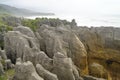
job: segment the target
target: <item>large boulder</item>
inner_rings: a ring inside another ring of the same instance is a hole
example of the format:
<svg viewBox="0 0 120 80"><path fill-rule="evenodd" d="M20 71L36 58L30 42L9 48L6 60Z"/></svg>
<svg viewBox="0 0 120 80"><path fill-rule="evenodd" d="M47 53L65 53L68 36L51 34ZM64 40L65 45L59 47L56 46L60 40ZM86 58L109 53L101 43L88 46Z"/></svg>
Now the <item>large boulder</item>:
<svg viewBox="0 0 120 80"><path fill-rule="evenodd" d="M28 48L37 47L34 42L32 37L29 37L23 34L18 31L8 31L10 32L6 33L5 37L4 41L5 39L5 50L8 58L11 59L12 63L16 64L15 63L17 58L21 57L23 60L23 56L26 49L26 46L30 47Z"/></svg>
<svg viewBox="0 0 120 80"><path fill-rule="evenodd" d="M20 63L22 62L17 62L15 68L15 74L13 78L13 80L45 80L39 76L36 71L32 63L28 61L29 62Z"/></svg>
<svg viewBox="0 0 120 80"><path fill-rule="evenodd" d="M72 63L71 59L66 57L62 54L58 52L58 54L57 52L54 56L54 61L53 59L54 63L53 61L54 67L53 73L57 74L59 80L75 80L75 78L72 71Z"/></svg>
<svg viewBox="0 0 120 80"><path fill-rule="evenodd" d="M52 67L50 67L52 64L52 59L49 58L45 53L40 51L38 47L37 47L35 42L34 39L35 38L29 37L23 34L18 31L11 31L7 33L6 32L5 39L5 48L7 55L8 58L11 59L12 63L15 63L17 58L21 58L23 62L24 61L29 61L33 62L34 66L35 65L38 63L42 64L44 67L49 69Z"/></svg>
<svg viewBox="0 0 120 80"><path fill-rule="evenodd" d="M77 74L78 77L75 76L77 75L74 75L73 71L74 73L73 66L74 68L71 58L68 58L63 54L59 52L56 53L55 54L53 60L53 65L54 67L52 72L56 74L57 74L59 80L82 80L79 76L79 74Z"/></svg>

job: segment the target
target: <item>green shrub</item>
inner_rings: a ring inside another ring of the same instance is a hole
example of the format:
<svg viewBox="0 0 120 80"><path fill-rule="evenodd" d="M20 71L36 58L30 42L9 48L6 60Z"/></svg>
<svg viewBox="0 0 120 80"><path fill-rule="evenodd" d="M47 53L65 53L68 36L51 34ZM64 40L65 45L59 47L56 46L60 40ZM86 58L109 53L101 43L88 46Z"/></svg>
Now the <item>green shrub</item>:
<svg viewBox="0 0 120 80"><path fill-rule="evenodd" d="M0 75L0 80L7 80L12 77L14 76L15 72L15 70L14 69L10 69L6 71L5 70L5 74L1 76Z"/></svg>

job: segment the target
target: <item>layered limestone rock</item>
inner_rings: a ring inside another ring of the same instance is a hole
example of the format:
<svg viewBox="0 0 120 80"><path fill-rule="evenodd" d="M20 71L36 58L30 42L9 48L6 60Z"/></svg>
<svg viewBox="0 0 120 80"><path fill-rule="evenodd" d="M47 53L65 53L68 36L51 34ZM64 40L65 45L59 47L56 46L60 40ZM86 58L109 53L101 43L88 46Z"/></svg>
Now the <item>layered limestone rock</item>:
<svg viewBox="0 0 120 80"><path fill-rule="evenodd" d="M103 48L103 44L102 44L100 36L95 32L90 29L92 28L82 27L78 27L78 28L73 30L74 32L82 42L83 43L85 47L87 52L92 51L93 52L97 52L97 51L102 49Z"/></svg>
<svg viewBox="0 0 120 80"><path fill-rule="evenodd" d="M38 51L34 50L36 51L34 52L30 50L30 53L28 48L28 53L32 54L30 56L29 54L27 55L26 53L23 61L29 61L33 62L34 65L39 64L40 64L46 69L50 71L53 69L53 63L52 65L53 60L47 56L44 52L40 51Z"/></svg>
<svg viewBox="0 0 120 80"><path fill-rule="evenodd" d="M32 63L28 61L29 62L20 63L22 62L17 62L15 68L15 77L14 75L13 80L45 80L42 78L37 74L35 69Z"/></svg>
<svg viewBox="0 0 120 80"><path fill-rule="evenodd" d="M65 55L59 52L56 53L55 54L53 60L53 64L54 68L52 72L56 74L57 74L59 80L81 80L83 79L79 76L78 71L77 73L73 65L71 58L66 58L68 57L64 56Z"/></svg>
<svg viewBox="0 0 120 80"><path fill-rule="evenodd" d="M15 27L14 30L14 31L18 31L25 35L29 36L27 37L31 37L35 38L35 36L32 30L28 27L22 26L17 26L19 27Z"/></svg>
<svg viewBox="0 0 120 80"><path fill-rule="evenodd" d="M33 32L29 27L23 26L20 26L16 27L12 30L17 31L18 31L23 34L29 37L31 37L35 39L31 39L36 43L36 45L39 49L38 41Z"/></svg>
<svg viewBox="0 0 120 80"><path fill-rule="evenodd" d="M43 68L42 65L38 64L36 65L36 69L39 75L43 78L45 79L43 80L58 80L57 75L54 74Z"/></svg>
<svg viewBox="0 0 120 80"><path fill-rule="evenodd" d="M37 27L39 26L35 33L29 28L24 26L19 26L14 28L13 31L9 31L9 32L5 34L5 50L0 50L0 56L1 64L3 60L7 65L6 69L7 69L11 68L11 64L14 63L15 65L16 61L19 61L23 62L30 61L31 61L34 66L36 66L37 73L42 77L47 80L47 79L51 79L56 80L57 78L61 80L82 80L79 75L83 76L87 74L92 76L88 76L85 78L95 80L100 79L92 77L93 76L102 78L105 78L109 80L119 80L120 78L120 53L120 49L119 51L120 45L120 28L106 27L98 27L94 28L94 27L89 28L85 27L77 27L75 20L72 20L72 22L66 22L65 20L61 20L57 19L56 20L52 19L39 19L35 19L39 22L37 22ZM3 42L3 39L4 35L1 35L1 39ZM11 59L12 63L8 60L9 59ZM48 24L46 25L41 25L43 24ZM25 75L19 74L23 76ZM16 59L19 58L18 60Z"/></svg>
<svg viewBox="0 0 120 80"><path fill-rule="evenodd" d="M27 61L31 61L36 68L39 75L40 76L46 80L52 79L59 80L82 80L81 76L87 75L91 75L96 77L105 78L109 80L113 79L114 80L119 80L119 76L120 74L119 70L120 64L120 60L119 55L120 57L119 51L117 48L113 48L105 46L109 36L110 40L113 38L109 35L107 33L105 37L103 34L103 38L100 34L103 32L105 32L104 29L100 31L95 28L72 28L72 30L70 26L63 27L63 26L52 27L45 25L44 25L39 27L39 28L35 34L28 28L26 27L20 26L15 28L14 31L9 31L9 32L5 34L5 51L7 55L8 58L12 60L12 63L15 63L17 58L21 58L21 61L25 62ZM118 37L119 30L116 32L115 28L115 34L116 36L114 40L118 40L119 42L119 35ZM108 46L112 45L112 43L108 43L111 44ZM110 30L111 32L111 27Z"/></svg>
<svg viewBox="0 0 120 80"><path fill-rule="evenodd" d="M39 43L37 45L34 36L30 36L21 31L21 29L25 29L21 26L19 31L19 26L17 31L17 29L14 30L16 31L9 31L9 32L5 34L5 48L7 55L8 58L12 60L13 63L16 63L16 61L23 61L21 62L31 61L36 68L38 73L43 79L48 80L82 80L82 79L79 74L78 70L79 69L81 65L81 74L83 71L87 70L87 54L83 45L80 41L75 34L69 32L65 30L65 31L61 28L58 34L60 35L56 36L55 35L57 31L53 32L53 35L50 37L50 39L48 34L43 34L45 38L44 41L45 44L42 44L42 40L39 40L41 46L39 47L37 46ZM23 68L29 68L29 66L27 66L23 67L29 63L17 63L16 71ZM14 80L15 79L21 80L25 78L25 76L24 76L20 78L19 75L21 76L23 75L21 74L25 72L17 72L15 74ZM44 37L38 33L36 35L38 39L42 39ZM59 54L56 54L60 51L61 56L63 56L64 57L59 60ZM44 52L43 52L44 50L43 45L46 45L45 50L48 50ZM26 77L30 77L29 76L30 74L26 73ZM63 33L66 33L65 36L62 34L61 33L63 30ZM61 73L57 73L57 71L61 71L59 70L63 71ZM72 58L75 63L75 66L71 59ZM68 39L65 37L69 36L69 38ZM42 51L41 52L39 48L41 48ZM52 43L50 42L53 40L54 40ZM58 62L60 66L57 65ZM40 64L38 65L36 67L36 64ZM76 58L79 57L80 59ZM73 41L73 42L70 41L74 40ZM77 69L78 66L79 68L78 69ZM29 80L29 78L26 79ZM26 29L28 28L24 28ZM56 29L55 27L54 29ZM72 38L73 36L73 40ZM20 71L22 71L21 69ZM48 31L49 33L49 30ZM62 69L63 68L65 69ZM56 74L53 74L54 73Z"/></svg>
<svg viewBox="0 0 120 80"><path fill-rule="evenodd" d="M120 32L120 28L108 27L101 27L97 28L93 28L96 33L100 35L101 38L104 45L104 47L108 48L115 49L119 50L120 46L120 34L119 36Z"/></svg>
<svg viewBox="0 0 120 80"><path fill-rule="evenodd" d="M5 39L5 50L8 58L11 59L12 63L15 63L17 58L21 57L23 60L23 56L27 46L32 48L33 45L36 45L34 44L32 44L32 38L24 35L18 31L11 31L7 33L6 32Z"/></svg>
<svg viewBox="0 0 120 80"><path fill-rule="evenodd" d="M88 59L89 63L93 64L92 63L96 62L100 64L105 67L108 72L108 79L111 80L111 79L115 80L119 80L120 76L119 78L120 74L120 71L118 71L120 64L120 58L119 60L120 55L119 52L120 54L119 47L120 47L119 40L120 42L119 38L120 38L119 36L120 30L119 28L107 27L97 27L99 28L95 27L97 28L91 28L91 31L95 34L100 35L98 36L102 39L97 42L98 43L102 43L103 47L102 49L96 50L96 52L89 52L89 61ZM96 47L98 47L97 45ZM92 38L91 39L92 41Z"/></svg>
<svg viewBox="0 0 120 80"><path fill-rule="evenodd" d="M43 65L46 69L51 69L52 61L53 60L48 57L47 56L44 52L41 52L37 46L36 45L36 44L33 39L35 38L29 37L23 34L18 31L11 31L7 33L5 37L5 48L7 55L8 58L12 60L13 63L15 63L17 58L21 58L23 62L24 61L30 61L34 63L32 64L36 64L39 63Z"/></svg>
<svg viewBox="0 0 120 80"><path fill-rule="evenodd" d="M117 66L120 66L119 61L120 61L119 58L120 54L119 49L119 38L118 34L120 33L118 28L108 27L98 27L94 28L94 27L89 28L85 27L81 27L74 30L74 31L79 38L83 43L85 46L86 50L88 54L87 53L88 57L88 66L91 66L91 64L96 63L102 64L100 65L102 66L107 70L107 74L108 80L114 79L119 80L119 76L120 72L118 71L119 67ZM89 72L93 72L90 70L89 68ZM113 41L113 37L115 38ZM116 34L116 39L115 37ZM118 47L118 51L117 49ZM100 73L99 75L101 75Z"/></svg>
<svg viewBox="0 0 120 80"><path fill-rule="evenodd" d="M45 52L49 57L53 58L54 54L58 52L60 52L66 56L71 57L76 66L81 69L81 74L86 74L88 73L87 60L87 53L84 46L77 36L73 33L75 32L70 31L72 30L64 27L58 26L60 27L50 27L46 25L42 25L44 26L40 26L40 27L37 32L38 32L41 38L38 38L40 43L40 46L41 50Z"/></svg>

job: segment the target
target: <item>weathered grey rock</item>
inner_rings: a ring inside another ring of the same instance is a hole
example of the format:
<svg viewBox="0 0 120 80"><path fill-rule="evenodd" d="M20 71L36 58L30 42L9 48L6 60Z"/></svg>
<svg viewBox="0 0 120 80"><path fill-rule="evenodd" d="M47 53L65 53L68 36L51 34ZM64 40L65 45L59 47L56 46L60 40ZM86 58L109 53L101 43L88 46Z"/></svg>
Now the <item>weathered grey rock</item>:
<svg viewBox="0 0 120 80"><path fill-rule="evenodd" d="M2 59L6 60L7 58L5 50L1 50L1 47L0 49L0 55Z"/></svg>
<svg viewBox="0 0 120 80"><path fill-rule="evenodd" d="M56 51L57 50L59 50L59 52L62 51L62 52L64 51L60 48L63 47L59 44L61 44L59 40L60 40L59 37L56 36L54 30L55 32L55 29L46 25L42 25L44 26L41 26L38 32L41 37L39 40L41 44L40 43L41 47L40 45L41 50L45 52L49 57L53 58L54 54ZM47 32L47 33L46 34L46 32ZM57 43L57 44L56 45L56 43ZM58 46L59 45L61 46Z"/></svg>
<svg viewBox="0 0 120 80"><path fill-rule="evenodd" d="M60 26L56 28L50 27L46 25L42 25L44 26L40 26L40 27L37 32L38 32L41 37L39 40L41 44L40 43L41 47L40 45L41 50L45 52L50 58L53 58L54 54L55 53L60 52L66 56L71 57L76 66L81 69L81 72L78 73L84 74L88 74L87 58L87 53L84 46L77 36L72 32L72 30L66 28L60 27Z"/></svg>
<svg viewBox="0 0 120 80"><path fill-rule="evenodd" d="M100 36L94 31L91 30L87 27L80 27L74 31L77 35L78 37L82 42L85 46L87 52L91 51L95 51L94 52L99 50L104 47L103 46L103 45L101 41L102 41Z"/></svg>
<svg viewBox="0 0 120 80"><path fill-rule="evenodd" d="M80 76L79 71L78 71L76 66L74 65L72 65L73 74L75 78L75 80L82 80L84 79Z"/></svg>
<svg viewBox="0 0 120 80"><path fill-rule="evenodd" d="M111 49L115 49L119 50L120 46L120 28L112 27L97 27L99 28L95 27L97 28L93 28L96 33L100 36L102 40L101 41L104 45L104 47L111 48Z"/></svg>
<svg viewBox="0 0 120 80"><path fill-rule="evenodd" d="M53 65L54 67L52 72L56 74L57 74L59 80L83 80L81 78L77 76L77 78L74 74L73 69L73 64L71 58L66 58L68 57L64 56L65 55L59 52L57 53L55 53L53 60Z"/></svg>
<svg viewBox="0 0 120 80"><path fill-rule="evenodd" d="M36 32L35 33L37 44L40 50L40 46L41 42L39 40L43 39L42 38L39 34L40 33Z"/></svg>
<svg viewBox="0 0 120 80"><path fill-rule="evenodd" d="M14 68L14 63L13 65L10 59L6 59L8 60L5 60L5 68L6 70Z"/></svg>
<svg viewBox="0 0 120 80"><path fill-rule="evenodd" d="M74 80L78 80L80 79L79 74L83 76L87 74L90 72L89 74L93 76L106 78L106 76L111 78L111 74L113 80L119 80L120 74L119 68L120 66L120 49L119 51L120 45L120 29L111 27L107 28L101 27L103 28L88 28L86 27L74 28L74 24L75 26L76 24L73 20L73 25L71 22L71 26L60 25L56 27L51 27L46 25L40 26L40 27L34 36L34 32L31 29L23 26L15 27L14 31L8 32L5 36L5 50L8 58L12 60L13 63L15 63L17 58L22 58L16 62L20 62L31 61L34 65L38 64L42 65L44 69L50 71L48 72L53 72L57 74L59 79L63 80L61 78L70 80L66 77L70 76L69 78ZM57 52L60 52L60 55L56 55ZM5 57L4 57L0 54L1 57L5 59ZM98 63L97 65L92 63L94 63L94 62ZM106 49L106 48L110 48L111 49ZM38 39L39 41L36 40Z"/></svg>
<svg viewBox="0 0 120 80"><path fill-rule="evenodd" d="M14 30L15 31L19 31L23 34L28 36L29 37L34 37L35 39L35 36L32 30L28 27L22 26L17 26L19 27L15 27Z"/></svg>
<svg viewBox="0 0 120 80"><path fill-rule="evenodd" d="M88 74L88 66L87 57L87 53L84 46L76 34L71 30L67 28L61 27L60 26L56 28L51 27L47 26L43 25L45 26L41 26L39 30L36 32L36 36L39 41L36 45L36 39L34 33L28 28L21 26L23 27L18 27L14 29L16 31L11 31L6 34L5 37L5 48L7 55L8 58L12 60L13 63L15 63L17 58L21 58L21 60L20 61L18 60L17 62L22 62L31 61L34 65L38 64L42 65L44 69L54 73L57 74L59 80L82 80L82 79L79 75L80 72L81 75L85 75ZM86 38L84 39L88 39L90 38ZM32 35L29 35L30 33ZM37 46L40 45L40 47ZM42 52L43 50L45 52ZM60 54L58 53L59 51L60 53ZM92 47L91 50L93 49ZM27 34L28 32L29 34ZM87 35L86 37L88 37ZM41 49L42 51L40 51ZM73 60L73 64L72 62ZM79 72L78 71L79 69Z"/></svg>
<svg viewBox="0 0 120 80"><path fill-rule="evenodd" d="M17 58L16 62L22 62L21 58Z"/></svg>
<svg viewBox="0 0 120 80"><path fill-rule="evenodd" d="M24 53L23 52L25 48L25 45L29 45L29 44L26 38L22 36L26 36L22 34L18 31L11 31L7 33L6 32L5 39L5 50L8 58L11 59L12 63L15 63L17 58L22 57Z"/></svg>
<svg viewBox="0 0 120 80"><path fill-rule="evenodd" d="M42 78L37 74L35 69L32 63L28 61L29 62L25 62L23 63L17 62L15 68L15 74L13 78L13 80L45 80Z"/></svg>
<svg viewBox="0 0 120 80"><path fill-rule="evenodd" d="M5 50L8 58L11 59L12 63L15 63L17 58L18 58L20 57L22 60L25 53L26 47L28 47L30 49L37 48L37 46L34 40L34 38L30 37L27 36L23 34L18 31L8 31L10 32L6 33L5 38ZM29 54L28 52L27 54Z"/></svg>
<svg viewBox="0 0 120 80"><path fill-rule="evenodd" d="M52 62L53 62L51 58L50 58L43 52L36 49L30 50L32 49L26 48L25 53L23 57L23 61L29 61L33 62L34 65L39 64L41 64L45 69L50 70L54 67L52 67ZM30 54L27 54L28 53Z"/></svg>
<svg viewBox="0 0 120 80"><path fill-rule="evenodd" d="M14 30L14 31L18 31L23 34L29 37L35 38L32 40L37 44L35 45L39 48L41 46L38 45L38 41L34 34L34 33L29 27L23 26L17 26L19 27L15 27Z"/></svg>
<svg viewBox="0 0 120 80"><path fill-rule="evenodd" d="M45 79L43 80L58 80L57 76L54 74L43 68L42 65L38 64L36 65L36 69L39 75L43 78Z"/></svg>
<svg viewBox="0 0 120 80"><path fill-rule="evenodd" d="M81 72L80 71L81 75L89 74L88 73L88 66L87 57L87 53L85 48L83 44L75 34L72 34L71 38L72 37L70 40L69 44L70 46L69 45L71 52L71 54L68 53L68 54L72 59L75 65L79 68L80 68Z"/></svg>
<svg viewBox="0 0 120 80"><path fill-rule="evenodd" d="M10 32L6 33L5 38L5 48L7 55L8 58L11 59L12 63L15 63L17 58L21 58L22 61L30 61L35 65L40 63L44 68L49 70L52 69L52 59L51 59L43 52L41 52L37 46L35 40L34 42L34 38L30 37L27 37L29 36L23 34L18 31L8 31Z"/></svg>
<svg viewBox="0 0 120 80"><path fill-rule="evenodd" d="M39 61L35 64L39 63L40 64L46 69L50 71L53 69L53 59L49 58L43 51L39 51L41 52L38 54L36 59L34 60Z"/></svg>
<svg viewBox="0 0 120 80"><path fill-rule="evenodd" d="M4 74L3 66L0 61L0 77L3 73Z"/></svg>
<svg viewBox="0 0 120 80"><path fill-rule="evenodd" d="M73 28L77 27L77 23L76 23L75 19L72 19L71 24L71 28Z"/></svg>

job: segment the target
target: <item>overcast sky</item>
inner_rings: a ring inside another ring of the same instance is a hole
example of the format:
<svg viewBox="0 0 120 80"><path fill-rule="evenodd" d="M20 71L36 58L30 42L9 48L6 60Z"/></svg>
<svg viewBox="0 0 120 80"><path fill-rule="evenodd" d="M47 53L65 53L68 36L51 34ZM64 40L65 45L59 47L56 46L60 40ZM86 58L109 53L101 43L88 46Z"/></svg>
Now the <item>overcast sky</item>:
<svg viewBox="0 0 120 80"><path fill-rule="evenodd" d="M27 9L36 10L42 12L53 12L57 14L72 14L77 15L82 14L80 15L84 14L83 15L87 14L94 15L116 15L120 14L120 0L0 0L0 3L3 3L18 7L27 8Z"/></svg>

